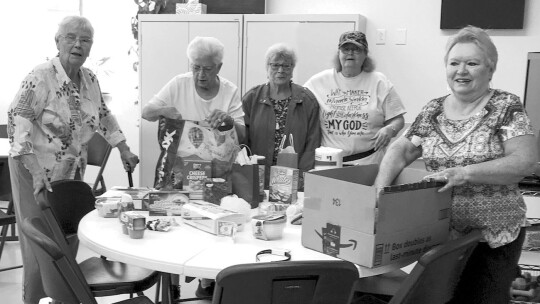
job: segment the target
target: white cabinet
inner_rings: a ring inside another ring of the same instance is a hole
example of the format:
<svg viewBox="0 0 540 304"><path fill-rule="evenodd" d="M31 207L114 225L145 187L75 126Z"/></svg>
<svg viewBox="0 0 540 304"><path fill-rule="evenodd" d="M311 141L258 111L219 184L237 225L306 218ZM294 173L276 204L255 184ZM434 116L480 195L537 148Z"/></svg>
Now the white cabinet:
<svg viewBox="0 0 540 304"><path fill-rule="evenodd" d="M175 75L189 71L189 64L186 54L186 46L195 36L210 36L218 38L225 46L224 62L220 75L236 84L241 90L242 94L255 85L266 82L265 52L270 45L279 42L284 42L294 47L297 53L298 61L294 72L293 81L301 85L314 74L325 69L332 67L332 58L337 49L339 35L345 31L354 30L365 31L366 18L357 14L327 15L261 15L257 14L247 15L164 15L139 15L139 92L141 108ZM141 119L140 128L140 146L139 155L141 162L139 166L140 186L153 186L155 167L160 151L157 139L157 122L151 122Z"/></svg>
<svg viewBox="0 0 540 304"><path fill-rule="evenodd" d="M279 42L286 43L295 49L297 56L297 64L294 70L293 82L302 85L313 75L325 69L333 67L333 58L337 51L338 40L341 34L346 31L359 30L365 32L366 18L357 14L342 14L340 15L244 15L243 70L242 93L246 93L252 86L267 82L265 60L265 53L269 46Z"/></svg>

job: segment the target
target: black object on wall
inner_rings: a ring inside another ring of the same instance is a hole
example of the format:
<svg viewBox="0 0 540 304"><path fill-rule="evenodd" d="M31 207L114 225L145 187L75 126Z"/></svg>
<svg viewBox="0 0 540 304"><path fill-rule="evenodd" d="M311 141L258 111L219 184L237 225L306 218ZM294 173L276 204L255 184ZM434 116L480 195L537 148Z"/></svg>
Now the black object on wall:
<svg viewBox="0 0 540 304"><path fill-rule="evenodd" d="M468 25L472 25L486 29L523 29L524 16L525 10L525 0L442 0L441 13L441 18L440 29L459 29Z"/></svg>
<svg viewBox="0 0 540 304"><path fill-rule="evenodd" d="M207 4L207 14L265 14L265 0L199 0L199 3Z"/></svg>

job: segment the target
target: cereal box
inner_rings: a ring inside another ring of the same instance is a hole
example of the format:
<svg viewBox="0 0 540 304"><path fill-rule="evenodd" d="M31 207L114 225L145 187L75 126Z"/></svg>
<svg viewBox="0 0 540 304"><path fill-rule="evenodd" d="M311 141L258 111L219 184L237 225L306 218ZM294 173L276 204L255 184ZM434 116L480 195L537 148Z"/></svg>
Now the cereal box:
<svg viewBox="0 0 540 304"><path fill-rule="evenodd" d="M270 171L269 190L269 201L278 203L289 204L293 203L297 200L297 196L299 176L299 169L295 169L287 167L279 166L272 166Z"/></svg>
<svg viewBox="0 0 540 304"><path fill-rule="evenodd" d="M212 166L211 161L202 160L198 159L183 159L182 175L183 175L183 191L189 191L189 198L196 200L202 200L204 197L204 188L206 180L212 177Z"/></svg>

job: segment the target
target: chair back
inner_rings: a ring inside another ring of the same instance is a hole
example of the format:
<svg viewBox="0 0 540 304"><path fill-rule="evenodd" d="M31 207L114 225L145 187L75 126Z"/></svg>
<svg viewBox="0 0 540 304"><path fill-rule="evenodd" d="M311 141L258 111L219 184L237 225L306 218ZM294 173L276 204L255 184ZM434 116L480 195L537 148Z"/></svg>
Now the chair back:
<svg viewBox="0 0 540 304"><path fill-rule="evenodd" d="M89 185L82 181L74 180L62 180L50 183L54 192L44 190L39 193L36 199L38 206L42 209L41 217L53 234L55 240L61 248L67 252L71 251L74 257L76 256L78 245L77 231L80 220L88 213L94 210L95 199Z"/></svg>
<svg viewBox="0 0 540 304"><path fill-rule="evenodd" d="M90 165L96 166L100 168L92 187L92 191L96 194L96 196L101 194L105 192L106 188L103 176L103 172L107 162L112 149L112 147L105 139L102 135L97 132L95 132L92 137L88 143L87 164ZM97 187L100 185L100 188Z"/></svg>
<svg viewBox="0 0 540 304"><path fill-rule="evenodd" d="M87 214L95 209L95 200L92 190L88 184L82 181L76 180L61 180L51 182L52 192L46 191L42 191L38 197L38 204L45 213L54 217L61 228L65 235L76 234L80 220Z"/></svg>
<svg viewBox="0 0 540 304"><path fill-rule="evenodd" d="M11 187L10 172L8 162L8 157L0 157L0 200L3 201L11 201L12 199L12 194L11 196L12 191Z"/></svg>
<svg viewBox="0 0 540 304"><path fill-rule="evenodd" d="M467 235L458 239L447 242L433 248L423 255L402 284L397 293L394 295L389 303L393 304L431 303L446 303L452 299L454 291L470 255L482 238L481 231L473 231Z"/></svg>
<svg viewBox="0 0 540 304"><path fill-rule="evenodd" d="M25 218L20 225L21 231L25 234L36 257L39 268L44 290L47 296L59 301L67 303L97 304L83 275L75 260L71 255L64 252L55 240L48 226L38 217Z"/></svg>
<svg viewBox="0 0 540 304"><path fill-rule="evenodd" d="M8 138L7 127L7 125L5 124L0 124L0 138Z"/></svg>
<svg viewBox="0 0 540 304"><path fill-rule="evenodd" d="M224 269L217 275L212 304L246 304L250 303L267 304L307 304L326 303L341 304L350 303L354 283L359 277L358 270L355 265L346 261L337 260L333 261L291 261L245 264L234 265Z"/></svg>

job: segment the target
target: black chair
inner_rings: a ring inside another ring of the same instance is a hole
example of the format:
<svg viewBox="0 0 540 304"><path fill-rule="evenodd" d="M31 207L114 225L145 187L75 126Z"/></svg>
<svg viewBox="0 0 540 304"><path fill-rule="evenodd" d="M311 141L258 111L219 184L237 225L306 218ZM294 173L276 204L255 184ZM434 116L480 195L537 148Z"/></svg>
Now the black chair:
<svg viewBox="0 0 540 304"><path fill-rule="evenodd" d="M5 124L0 124L0 138L8 138L7 127L7 125Z"/></svg>
<svg viewBox="0 0 540 304"><path fill-rule="evenodd" d="M335 261L294 261L242 264L228 267L220 272L217 277L212 304L219 304L308 304L328 303L337 304L350 304L354 283L359 277L358 270L354 264L346 261L337 260Z"/></svg>
<svg viewBox="0 0 540 304"><path fill-rule="evenodd" d="M88 278L78 266L71 254L65 252L54 239L54 237L48 226L38 217L26 218L20 225L22 231L27 237L38 262L44 289L47 296L59 301L67 303L98 304L95 298L95 293L87 282ZM114 303L117 304L154 304L146 296L141 297L133 298Z"/></svg>
<svg viewBox="0 0 540 304"><path fill-rule="evenodd" d="M82 181L74 180L63 180L50 183L54 192L43 191L38 194L37 202L42 211L42 221L46 223L51 233L51 237L61 249L65 255L70 255L75 259L78 240L76 234L80 220L89 212L94 210L95 198L89 185ZM122 294L140 294L157 283L156 302L159 296L159 288L161 273L136 266L108 260L103 257L91 257L77 265L82 271L94 296L98 297Z"/></svg>
<svg viewBox="0 0 540 304"><path fill-rule="evenodd" d="M455 288L468 259L482 237L481 231L473 231L464 237L444 243L431 249L421 257L409 275L382 275L360 279L355 290L360 292L361 296L353 301L354 304L367 303L388 303L377 298L373 294L391 295L390 304L445 303L452 299Z"/></svg>
<svg viewBox="0 0 540 304"><path fill-rule="evenodd" d="M94 182L95 183L90 184L93 192L96 197L106 192L106 187L105 182L103 176L103 172L107 163L109 157L112 150L112 146L107 142L103 136L96 131L93 136L88 143L87 165L95 166L99 167L99 171Z"/></svg>
<svg viewBox="0 0 540 304"><path fill-rule="evenodd" d="M0 210L0 225L2 228L0 234L0 261L6 241L18 241L18 238L15 233L15 228L16 218L13 209L13 202L11 194L11 185L8 165L7 161L7 157L2 157L0 160L0 201L9 201L7 206L6 211ZM0 272L20 268L22 268L22 265L18 265L0 269ZM7 235L9 230L11 230L11 235Z"/></svg>

